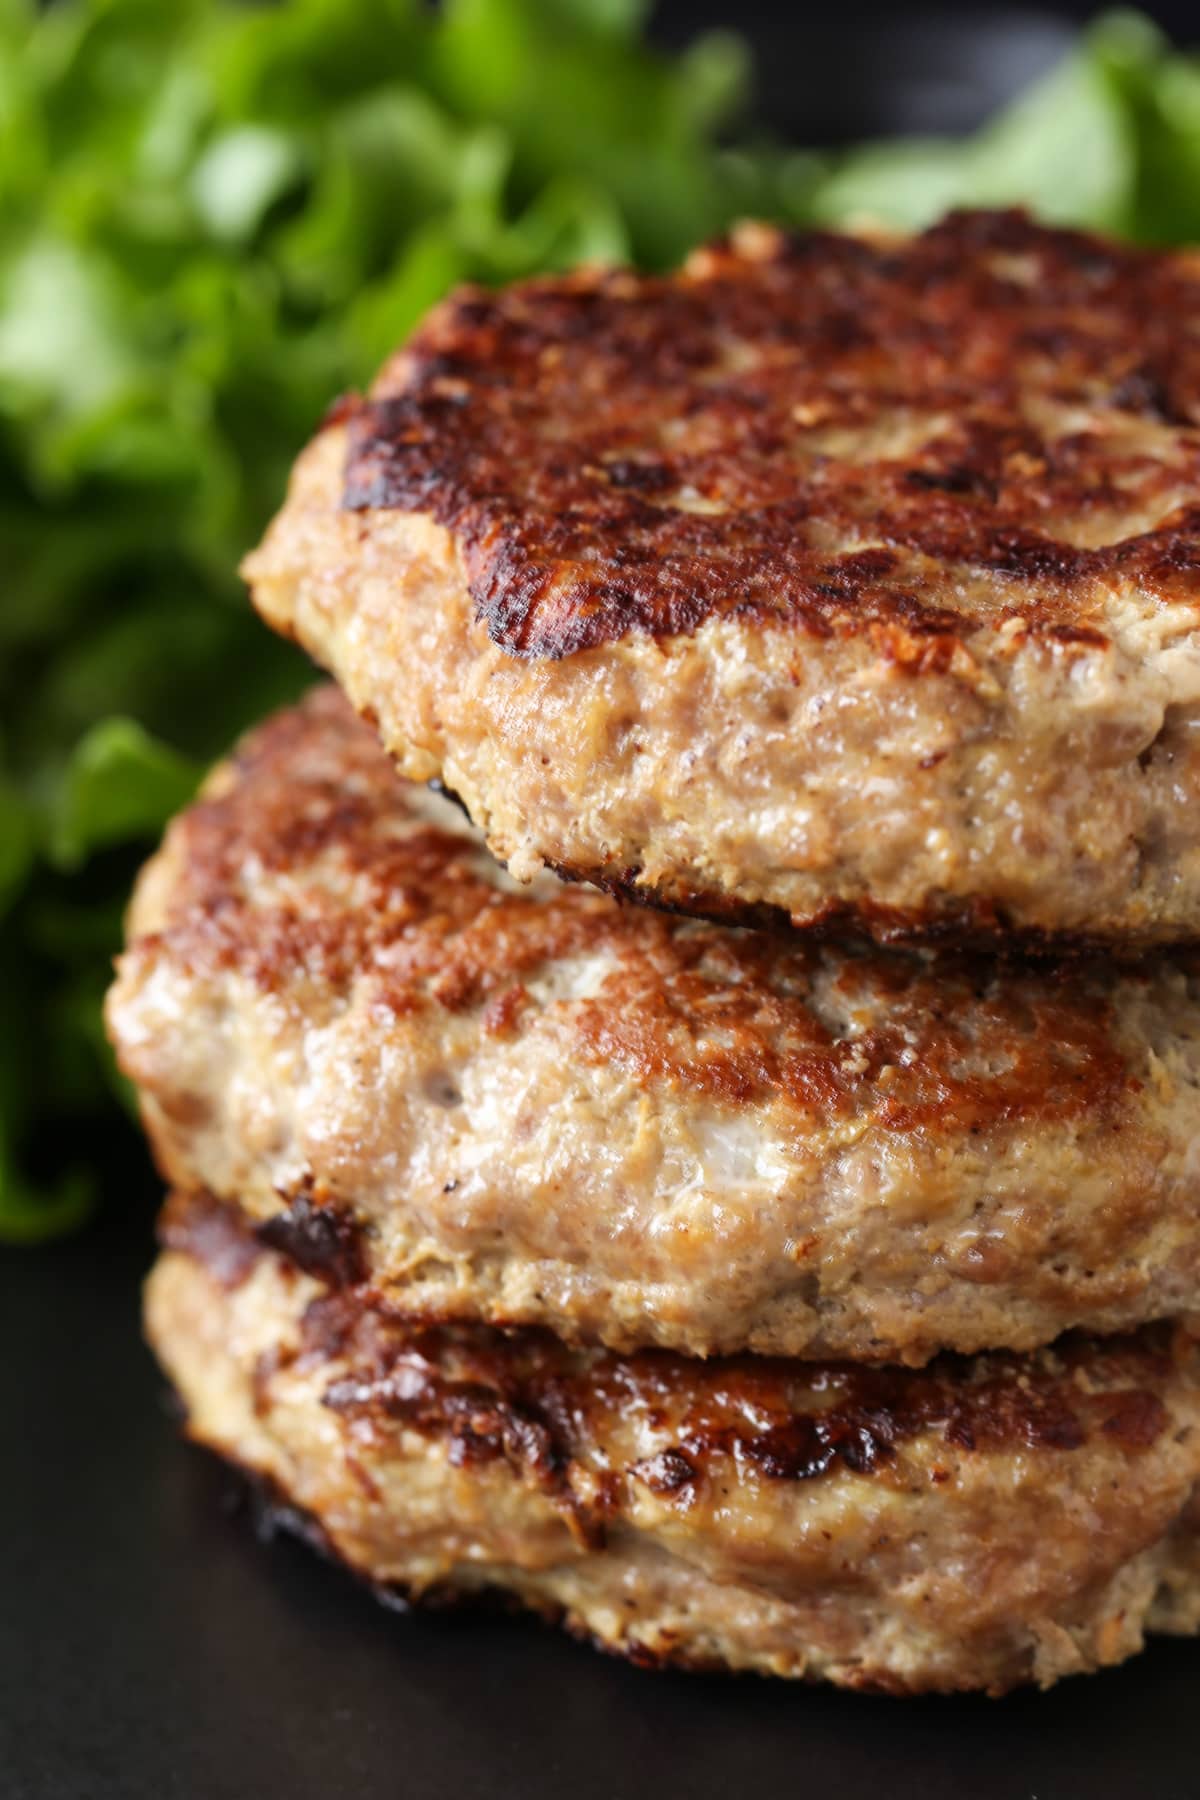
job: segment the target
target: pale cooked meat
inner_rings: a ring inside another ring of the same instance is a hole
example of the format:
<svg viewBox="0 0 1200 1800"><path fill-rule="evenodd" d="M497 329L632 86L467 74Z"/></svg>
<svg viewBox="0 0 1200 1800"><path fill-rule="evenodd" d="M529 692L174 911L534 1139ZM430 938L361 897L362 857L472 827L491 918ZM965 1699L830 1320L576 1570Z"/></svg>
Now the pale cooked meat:
<svg viewBox="0 0 1200 1800"><path fill-rule="evenodd" d="M1041 1683L1127 1658L1150 1630L1194 1630L1200 1618L1195 1490L1200 1473L1200 1376L1195 1345L1160 1329L1132 1339L1071 1343L1029 1356L947 1360L916 1372L735 1359L701 1363L657 1351L628 1356L566 1349L546 1333L413 1325L381 1317L352 1289L335 1295L242 1235L235 1216L176 1202L146 1300L150 1339L187 1408L191 1435L261 1477L309 1517L329 1547L366 1578L420 1597L498 1589L639 1660L718 1665L904 1692Z"/></svg>
<svg viewBox="0 0 1200 1800"><path fill-rule="evenodd" d="M1195 1310L1200 1268L1200 995L1191 963L1159 960L1123 974L1095 962L1049 967L836 947L672 918L549 881L519 892L503 877L457 810L404 783L345 702L328 690L256 731L175 826L140 882L108 1017L122 1067L137 1085L158 1160L171 1181L240 1200L276 1244L341 1280L365 1271L391 1306L449 1316L548 1324L568 1336L626 1347L652 1341L700 1353L737 1349L920 1362L941 1348L1033 1347L1076 1325L1105 1330Z"/></svg>
<svg viewBox="0 0 1200 1800"><path fill-rule="evenodd" d="M342 405L300 460L286 506L245 569L262 614L328 666L413 778L439 776L460 795L512 872L523 880L543 865L685 911L807 924L849 919L877 935L1019 932L1146 944L1200 936L1200 259L1040 226L1017 214L973 213L904 241L746 229L664 278L594 270L451 299L383 371L367 402Z"/></svg>

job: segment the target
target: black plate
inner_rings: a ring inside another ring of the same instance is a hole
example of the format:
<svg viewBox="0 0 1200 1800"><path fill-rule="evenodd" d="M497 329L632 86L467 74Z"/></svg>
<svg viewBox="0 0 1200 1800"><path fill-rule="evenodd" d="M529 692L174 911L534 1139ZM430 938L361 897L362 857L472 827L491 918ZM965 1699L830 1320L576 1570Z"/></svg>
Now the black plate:
<svg viewBox="0 0 1200 1800"><path fill-rule="evenodd" d="M0 1258L0 1408L5 1446L0 1468L0 1795L6 1800L347 1800L436 1795L441 1800L723 1800L754 1794L873 1800L1192 1800L1199 1791L1190 1709L1200 1685L1200 1644L1163 1642L1123 1669L1003 1701L874 1699L760 1680L641 1673L535 1624L501 1616L390 1614L342 1573L287 1539L259 1542L235 1483L208 1457L179 1443L160 1379L138 1336L136 1288L149 1256L149 1208L127 1208L123 1240L111 1221L59 1250Z"/></svg>

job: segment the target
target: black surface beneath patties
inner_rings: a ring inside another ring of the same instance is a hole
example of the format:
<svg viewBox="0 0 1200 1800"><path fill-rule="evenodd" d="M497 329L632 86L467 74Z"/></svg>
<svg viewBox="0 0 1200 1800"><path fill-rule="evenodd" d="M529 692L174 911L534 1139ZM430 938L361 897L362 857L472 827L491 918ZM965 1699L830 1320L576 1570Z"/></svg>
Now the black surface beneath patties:
<svg viewBox="0 0 1200 1800"><path fill-rule="evenodd" d="M396 1615L286 1537L262 1545L228 1475L208 1458L179 1444L161 1381L139 1339L137 1285L151 1257L151 1194L138 1205L114 1194L104 1223L64 1247L0 1256L0 1310L7 1354L0 1361L0 1399L8 1429L0 1494L3 1603L0 1608L0 1788L6 1800L253 1800L454 1796L456 1800L631 1800L798 1792L849 1800L985 1800L1191 1800L1197 1787L1190 1732L1200 1644L1159 1642L1124 1669L1001 1701L873 1699L759 1680L656 1674L625 1667L534 1624L484 1613Z"/></svg>

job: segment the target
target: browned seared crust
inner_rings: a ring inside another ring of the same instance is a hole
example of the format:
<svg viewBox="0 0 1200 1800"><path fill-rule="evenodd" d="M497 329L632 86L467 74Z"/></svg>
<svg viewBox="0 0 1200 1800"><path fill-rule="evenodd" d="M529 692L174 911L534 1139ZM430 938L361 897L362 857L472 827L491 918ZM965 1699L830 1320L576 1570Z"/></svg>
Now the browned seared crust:
<svg viewBox="0 0 1200 1800"><path fill-rule="evenodd" d="M338 694L326 689L254 733L177 824L140 881L108 1017L122 1067L139 1086L148 1132L168 1178L244 1204L272 1243L308 1269L345 1285L365 1274L398 1310L536 1324L622 1348L651 1341L701 1353L737 1350L922 1362L940 1348L1031 1347L1077 1325L1107 1330L1194 1310L1200 1271L1196 1142L1200 1011L1192 964L1158 959L1125 973L1084 959L1064 968L867 950L754 934L619 906L586 888L508 883L456 810L405 784Z"/></svg>
<svg viewBox="0 0 1200 1800"><path fill-rule="evenodd" d="M660 637L692 632L714 615L785 619L815 637L862 634L906 665L949 665L977 621L956 590L986 570L1006 579L992 597L996 617L1064 644L1103 645L1102 585L1115 578L1163 598L1195 598L1200 558L1200 335L1200 269L1192 261L1035 225L1017 213L960 213L905 243L818 232L791 237L759 227L696 254L678 277L591 270L493 293L465 292L437 311L350 418L344 503L350 510L428 512L457 537L477 612L495 642L514 655L557 658L641 631ZM1064 412L1086 407L1088 427L1064 438Z"/></svg>
<svg viewBox="0 0 1200 1800"><path fill-rule="evenodd" d="M1041 1357L999 1351L967 1359L943 1354L921 1370L740 1355L702 1361L659 1349L624 1355L569 1345L545 1329L499 1330L493 1327L409 1319L378 1309L365 1289L326 1285L303 1313L301 1343L304 1356L344 1358L351 1372L326 1389L325 1405L351 1418L386 1415L427 1436L446 1438L455 1465L509 1458L561 1494L580 1440L593 1433L609 1435L629 1412L651 1418L668 1436L653 1458L612 1472L636 1475L658 1493L711 1481L730 1454L771 1479L811 1480L840 1465L861 1475L879 1474L900 1448L936 1425L945 1443L962 1450L1079 1449L1100 1434L1133 1453L1153 1446L1170 1422L1155 1391L1169 1372L1170 1327L1146 1327L1140 1337L1066 1337ZM201 1263L222 1289L237 1289L264 1258L271 1239L235 1205L206 1194L171 1194L158 1231L163 1246ZM606 1496L602 1492L587 1535L600 1538ZM217 1238L240 1247L234 1264Z"/></svg>
<svg viewBox="0 0 1200 1800"><path fill-rule="evenodd" d="M640 1659L716 1664L900 1690L1009 1687L1119 1660L1140 1646L1143 1629L1196 1627L1194 1488L1200 1473L1200 1370L1193 1345L1164 1331L1101 1342L1079 1339L1031 1356L944 1360L919 1373L736 1358L704 1364L657 1351L625 1357L566 1348L546 1333L407 1324L373 1310L360 1292L331 1293L265 1251L236 1271L178 1247L162 1259L147 1294L150 1337L190 1410L192 1434L267 1478L314 1519L335 1551L371 1580L419 1594L501 1588ZM187 1239L189 1204L175 1202L174 1242ZM211 1243L203 1209L195 1244Z"/></svg>
<svg viewBox="0 0 1200 1800"><path fill-rule="evenodd" d="M245 568L260 610L330 667L411 776L445 778L519 880L545 865L699 915L853 924L875 935L1175 942L1200 936L1200 632L1200 260L1038 226L1017 213L968 213L906 241L746 228L664 277L596 269L447 301L384 370L369 399L340 406L298 465L287 506Z"/></svg>

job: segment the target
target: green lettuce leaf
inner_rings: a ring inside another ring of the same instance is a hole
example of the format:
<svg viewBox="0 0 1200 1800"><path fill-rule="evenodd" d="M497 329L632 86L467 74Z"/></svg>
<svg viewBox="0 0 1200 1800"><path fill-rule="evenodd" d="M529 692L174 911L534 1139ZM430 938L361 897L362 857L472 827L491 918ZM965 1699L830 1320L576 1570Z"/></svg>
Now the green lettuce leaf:
<svg viewBox="0 0 1200 1800"><path fill-rule="evenodd" d="M304 660L257 625L240 592L235 565L280 500L293 454L339 391L362 382L427 307L458 280L499 281L593 257L669 262L696 237L719 229L766 186L772 157L733 161L720 139L742 97L746 61L739 45L719 36L674 59L648 49L636 0L472 0L435 10L420 0L296 0L262 8L221 0L60 0L51 7L0 0L0 537L7 565L0 617L0 976L0 1238L28 1240L75 1222L87 1201L89 1144L116 1082L97 1010L119 934L120 904L138 859L233 735L309 680Z"/></svg>
<svg viewBox="0 0 1200 1800"><path fill-rule="evenodd" d="M1079 48L972 138L888 141L864 146L839 160L813 196L813 212L823 221L874 219L896 227L921 228L952 206L1024 205L1049 221L1115 232L1148 241L1186 244L1200 239L1200 66L1194 57L1173 51L1158 29L1136 13L1120 12L1106 16L1081 40Z"/></svg>
<svg viewBox="0 0 1200 1800"><path fill-rule="evenodd" d="M97 850L158 834L169 818L193 797L201 772L195 763L147 733L134 719L113 717L93 727L75 747L56 796L49 837L50 855L59 869L74 870Z"/></svg>
<svg viewBox="0 0 1200 1800"><path fill-rule="evenodd" d="M1200 240L1200 67L1134 14L1113 15L999 118L969 139L879 144L836 155L773 143L746 121L752 74L743 43L718 32L671 56L647 42L647 0L296 0L259 7L232 0L0 0L0 681L0 1240L29 1241L78 1221L90 1195L89 1150L119 1088L100 1030L98 1004L118 940L121 905L139 857L232 736L311 679L302 658L259 627L242 598L235 567L279 501L294 454L337 393L362 382L430 304L458 281L500 282L589 257L665 266L740 215L839 222L865 214L917 226L950 205L1025 202L1047 216L1170 243Z"/></svg>

